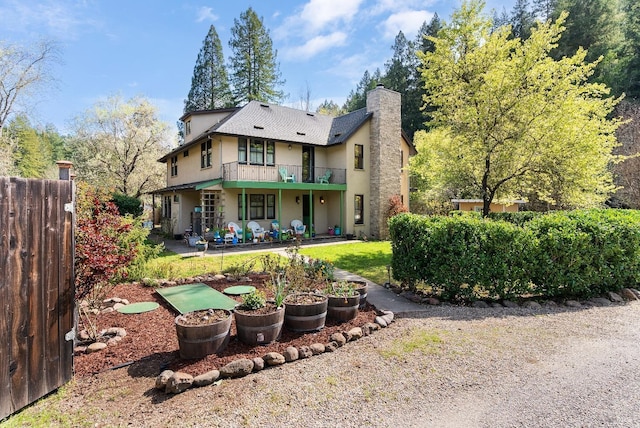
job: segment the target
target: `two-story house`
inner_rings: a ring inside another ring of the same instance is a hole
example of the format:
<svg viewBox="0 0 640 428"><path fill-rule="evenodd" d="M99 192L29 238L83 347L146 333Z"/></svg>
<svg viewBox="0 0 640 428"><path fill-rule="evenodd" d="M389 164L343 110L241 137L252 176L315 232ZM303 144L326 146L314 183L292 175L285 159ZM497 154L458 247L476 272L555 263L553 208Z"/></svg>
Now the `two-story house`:
<svg viewBox="0 0 640 428"><path fill-rule="evenodd" d="M224 227L231 221L244 228L247 222L256 221L268 231L274 219L284 228L288 228L293 219L301 220L309 231L313 228L316 234L326 234L331 227L339 226L343 234L364 235L380 238L387 237L386 214L391 196L400 194L405 204L409 204L409 177L405 168L415 149L401 129L399 93L378 86L367 94L367 107L339 117L335 117L254 101L238 108L190 112L181 117L185 127L184 143L158 160L167 164L167 187L156 191L162 198L162 223L166 232L177 235L190 228L200 235L207 228Z"/></svg>

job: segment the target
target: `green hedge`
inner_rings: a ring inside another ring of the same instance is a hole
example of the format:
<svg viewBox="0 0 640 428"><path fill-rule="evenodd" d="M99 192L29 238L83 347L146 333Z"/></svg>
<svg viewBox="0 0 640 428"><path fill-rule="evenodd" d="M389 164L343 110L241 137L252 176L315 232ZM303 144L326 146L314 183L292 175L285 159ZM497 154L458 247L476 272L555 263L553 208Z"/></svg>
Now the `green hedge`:
<svg viewBox="0 0 640 428"><path fill-rule="evenodd" d="M640 279L638 270L640 259L640 214L635 211L595 210L591 211L559 212L542 215L522 216L510 222L464 216L450 217L427 217L403 213L390 219L389 225L393 251L392 266L394 278L414 289L418 284L426 284L445 299L513 298L528 295L587 297L635 285Z"/></svg>

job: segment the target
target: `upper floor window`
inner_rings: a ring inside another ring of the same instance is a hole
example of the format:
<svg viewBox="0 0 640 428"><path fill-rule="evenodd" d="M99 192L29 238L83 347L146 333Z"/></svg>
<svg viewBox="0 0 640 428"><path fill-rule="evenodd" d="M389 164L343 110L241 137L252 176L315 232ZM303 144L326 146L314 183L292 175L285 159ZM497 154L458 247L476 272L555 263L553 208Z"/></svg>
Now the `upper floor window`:
<svg viewBox="0 0 640 428"><path fill-rule="evenodd" d="M183 157L188 157L189 155L189 151L187 150L186 149L183 153Z"/></svg>
<svg viewBox="0 0 640 428"><path fill-rule="evenodd" d="M170 162L170 174L173 178L173 176L177 176L178 172L178 157L176 156L172 156Z"/></svg>
<svg viewBox="0 0 640 428"><path fill-rule="evenodd" d="M245 138L239 138L238 141L238 162L242 164L246 164L247 162L247 139Z"/></svg>
<svg viewBox="0 0 640 428"><path fill-rule="evenodd" d="M211 167L212 163L212 142L211 140L207 140L207 142L201 144L201 168Z"/></svg>
<svg viewBox="0 0 640 428"><path fill-rule="evenodd" d="M191 131L191 122L190 120L185 122L185 135L190 135Z"/></svg>
<svg viewBox="0 0 640 428"><path fill-rule="evenodd" d="M354 220L355 224L363 224L364 222L364 195L355 195L354 200Z"/></svg>
<svg viewBox="0 0 640 428"><path fill-rule="evenodd" d="M357 144L355 144L354 149L354 168L357 169L364 169L364 149L363 145Z"/></svg>
<svg viewBox="0 0 640 428"><path fill-rule="evenodd" d="M248 141L246 138L239 138L238 143L238 162L244 164L248 163L252 165L264 165L271 166L275 165L275 143L272 141L268 141L252 139Z"/></svg>

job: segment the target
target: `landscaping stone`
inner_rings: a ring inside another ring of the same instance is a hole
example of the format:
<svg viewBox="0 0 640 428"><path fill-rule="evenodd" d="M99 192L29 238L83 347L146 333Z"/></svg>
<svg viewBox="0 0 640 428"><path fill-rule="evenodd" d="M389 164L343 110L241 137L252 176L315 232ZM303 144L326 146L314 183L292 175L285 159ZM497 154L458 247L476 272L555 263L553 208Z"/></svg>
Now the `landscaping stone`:
<svg viewBox="0 0 640 428"><path fill-rule="evenodd" d="M548 300L548 301L543 302L542 306L548 308L555 308L558 306L556 302L552 300Z"/></svg>
<svg viewBox="0 0 640 428"><path fill-rule="evenodd" d="M394 319L394 315L393 312L389 311L383 311L383 315L380 317L388 324L386 325L390 325L393 321Z"/></svg>
<svg viewBox="0 0 640 428"><path fill-rule="evenodd" d="M573 300L568 300L564 303L567 307L580 308L583 306L580 302Z"/></svg>
<svg viewBox="0 0 640 428"><path fill-rule="evenodd" d="M339 346L336 341L332 341L326 344L325 345L325 351L328 352L333 352L337 350Z"/></svg>
<svg viewBox="0 0 640 428"><path fill-rule="evenodd" d="M375 323L381 327L387 327L388 324L387 323L381 316L377 316L375 319Z"/></svg>
<svg viewBox="0 0 640 428"><path fill-rule="evenodd" d="M87 348L87 353L97 352L107 348L107 344L102 342L97 342L90 344Z"/></svg>
<svg viewBox="0 0 640 428"><path fill-rule="evenodd" d="M638 300L638 296L630 289L629 288L625 288L621 290L621 297L629 301L633 301Z"/></svg>
<svg viewBox="0 0 640 428"><path fill-rule="evenodd" d="M300 346L302 347L298 348L299 356L300 359L304 359L312 356L314 354L313 353L309 346Z"/></svg>
<svg viewBox="0 0 640 428"><path fill-rule="evenodd" d="M171 393L175 394L180 393L191 387L194 381L193 376L189 374L180 372L174 372L170 378L167 381L165 389L165 393Z"/></svg>
<svg viewBox="0 0 640 428"><path fill-rule="evenodd" d="M292 346L285 348L283 354L286 362L290 362L295 361L299 359L299 354L298 349Z"/></svg>
<svg viewBox="0 0 640 428"><path fill-rule="evenodd" d="M249 359L239 359L231 362L226 365L220 369L220 373L221 377L226 378L234 378L241 377L245 376L249 374L253 371L254 365L253 361Z"/></svg>
<svg viewBox="0 0 640 428"><path fill-rule="evenodd" d="M339 348L340 347L343 346L347 341L347 340L342 333L335 333L330 336L329 340L335 342Z"/></svg>
<svg viewBox="0 0 640 428"><path fill-rule="evenodd" d="M538 302L531 300L524 302L524 304L522 306L525 308L536 310L538 310L542 309L542 307Z"/></svg>
<svg viewBox="0 0 640 428"><path fill-rule="evenodd" d="M256 372L260 371L264 369L265 365L264 359L259 357L256 357L252 359L252 360L254 364L253 371Z"/></svg>
<svg viewBox="0 0 640 428"><path fill-rule="evenodd" d="M213 278L216 282L217 281L221 280L226 279L226 276L221 274L216 274L216 276L215 274Z"/></svg>
<svg viewBox="0 0 640 428"><path fill-rule="evenodd" d="M611 301L609 299L601 297L596 297L588 300L588 302L589 302L597 306L607 306L611 305Z"/></svg>
<svg viewBox="0 0 640 428"><path fill-rule="evenodd" d="M355 327L350 330L349 330L348 334L351 336L350 341L353 340L357 340L363 337L363 332L362 328L358 327Z"/></svg>
<svg viewBox="0 0 640 428"><path fill-rule="evenodd" d="M495 308L502 308L504 307L501 303L497 302L491 302L490 305L490 307Z"/></svg>
<svg viewBox="0 0 640 428"><path fill-rule="evenodd" d="M353 339L348 331L343 331L341 334L343 335L347 343Z"/></svg>
<svg viewBox="0 0 640 428"><path fill-rule="evenodd" d="M210 385L214 383L220 376L220 372L217 370L212 370L202 374L194 377L193 382L194 386L199 387Z"/></svg>
<svg viewBox="0 0 640 428"><path fill-rule="evenodd" d="M624 300L618 293L612 292L611 291L607 293L608 298L613 302L618 303L623 303L624 301Z"/></svg>
<svg viewBox="0 0 640 428"><path fill-rule="evenodd" d="M489 306L487 302L480 300L476 301L474 301L471 306L475 308L489 308Z"/></svg>
<svg viewBox="0 0 640 428"><path fill-rule="evenodd" d="M640 292L639 290L634 288L630 288L631 291L635 294L638 299L640 299Z"/></svg>
<svg viewBox="0 0 640 428"><path fill-rule="evenodd" d="M517 308L520 306L515 302L507 300L503 300L502 303L505 307L510 308Z"/></svg>
<svg viewBox="0 0 640 428"><path fill-rule="evenodd" d="M440 300L434 297L428 297L424 299L423 298L423 303L425 303L431 305L436 306L441 304Z"/></svg>
<svg viewBox="0 0 640 428"><path fill-rule="evenodd" d="M325 345L320 343L314 343L309 347L312 352L313 355L316 355L321 354L325 352Z"/></svg>
<svg viewBox="0 0 640 428"><path fill-rule="evenodd" d="M275 366L284 364L286 362L285 358L282 354L275 352L270 352L263 356L263 360L264 360L266 365L269 366Z"/></svg>
<svg viewBox="0 0 640 428"><path fill-rule="evenodd" d="M168 379L175 373L171 370L165 370L159 374L157 377L155 381L155 388L157 389L164 390L168 381Z"/></svg>

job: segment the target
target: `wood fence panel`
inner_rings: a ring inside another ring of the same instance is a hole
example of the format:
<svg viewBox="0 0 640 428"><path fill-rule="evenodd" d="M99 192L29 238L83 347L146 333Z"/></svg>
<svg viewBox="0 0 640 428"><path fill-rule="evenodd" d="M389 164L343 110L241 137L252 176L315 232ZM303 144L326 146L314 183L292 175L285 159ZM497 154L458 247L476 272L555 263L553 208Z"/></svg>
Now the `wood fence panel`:
<svg viewBox="0 0 640 428"><path fill-rule="evenodd" d="M10 298L9 289L9 248L10 244L9 229L9 196L10 184L7 179L0 182L0 297L0 418L11 413L12 409L11 403L6 392L10 391L11 382L10 369L10 339L9 328L11 323L9 319Z"/></svg>
<svg viewBox="0 0 640 428"><path fill-rule="evenodd" d="M71 379L73 371L73 341L66 341L64 335L73 328L74 299L73 276L73 213L65 211L65 205L73 201L73 183L69 181L32 180L0 177L0 228L3 251L0 257L0 264L3 280L0 286L0 306L7 318L0 317L0 419L14 412L56 389Z"/></svg>

